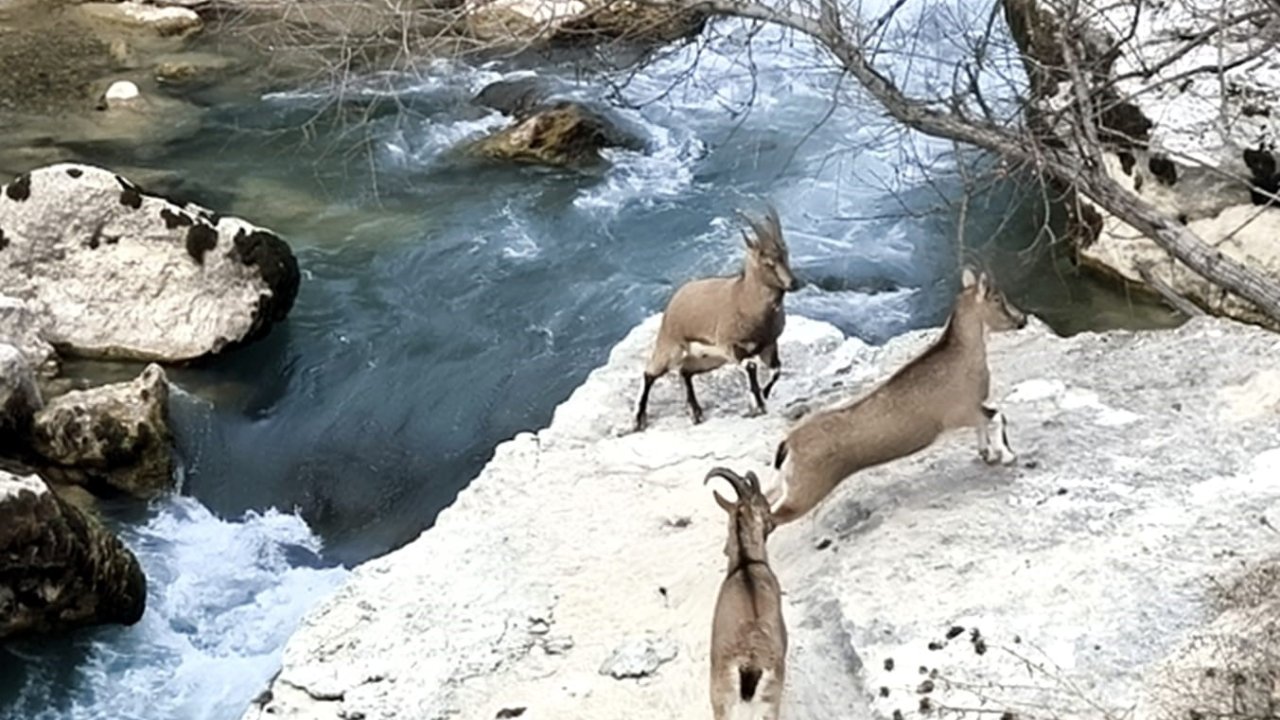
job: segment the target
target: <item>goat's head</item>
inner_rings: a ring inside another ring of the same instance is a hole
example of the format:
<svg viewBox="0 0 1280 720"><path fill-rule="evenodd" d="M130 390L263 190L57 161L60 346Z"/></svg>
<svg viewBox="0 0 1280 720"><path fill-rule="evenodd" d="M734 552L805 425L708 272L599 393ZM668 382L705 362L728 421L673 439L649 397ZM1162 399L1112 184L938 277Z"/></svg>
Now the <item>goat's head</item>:
<svg viewBox="0 0 1280 720"><path fill-rule="evenodd" d="M743 215L753 232L741 231L748 250L747 261L749 274L753 272L768 286L779 291L794 291L800 286L789 265L789 252L784 239L776 209L770 206L763 218L757 219Z"/></svg>
<svg viewBox="0 0 1280 720"><path fill-rule="evenodd" d="M1001 331L1024 328L1027 323L1027 316L1008 301L1004 294L996 287L989 274L984 271L976 271L966 267L961 275L963 288L957 306L964 304L975 310L985 326L994 331Z"/></svg>
<svg viewBox="0 0 1280 720"><path fill-rule="evenodd" d="M717 477L726 480L734 489L737 496L737 501L730 501L713 490L713 494L717 503L729 516L729 530L724 553L733 561L738 558L766 562L766 540L775 527L769 503L761 490L757 476L751 471L742 476L726 468L716 467L709 472L704 480L704 484Z"/></svg>

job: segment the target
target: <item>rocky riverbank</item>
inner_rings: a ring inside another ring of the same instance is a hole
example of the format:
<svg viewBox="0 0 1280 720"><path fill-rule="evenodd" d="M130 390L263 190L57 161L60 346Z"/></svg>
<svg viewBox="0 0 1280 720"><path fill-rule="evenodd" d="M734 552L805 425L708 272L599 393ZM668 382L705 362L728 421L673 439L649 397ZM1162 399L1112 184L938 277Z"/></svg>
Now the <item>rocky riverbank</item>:
<svg viewBox="0 0 1280 720"><path fill-rule="evenodd" d="M1280 282L1280 203L1274 195L1280 187L1276 150L1280 135L1280 114L1274 111L1280 96L1280 53L1274 52L1276 21L1273 9L1244 0L1223 3L1204 0L1175 0L1158 4L1059 3L1054 0L1002 0L1006 16L1031 78L1031 114L1048 119L1073 101L1072 83L1063 67L1063 33L1084 49L1080 62L1088 68L1090 95L1097 106L1096 131L1104 143L1106 172L1122 186L1185 225L1218 251ZM1081 197L1079 207L1067 201L1077 257L1084 266L1137 287L1165 287L1211 313L1263 324L1275 325L1249 303L1202 279L1136 230Z"/></svg>
<svg viewBox="0 0 1280 720"><path fill-rule="evenodd" d="M1010 441L1021 457L1016 467L992 469L978 460L970 434L956 434L920 455L864 473L841 488L816 515L774 533L770 553L786 594L786 617L792 638L785 710L786 717L917 717L939 709L977 708L999 715L1082 718L1139 707L1143 720L1232 705L1264 713L1280 701L1275 604L1280 455L1280 375L1273 366L1280 340L1266 331L1224 320L1200 319L1166 332L1114 332L1059 338L1041 324L992 338L993 399L1010 417ZM768 416L748 419L743 379L727 370L713 375L703 390L709 421L690 428L675 382L655 388L650 431L628 435L632 400L656 319L640 325L557 411L549 427L500 445L486 469L416 542L356 569L345 586L307 619L286 648L283 670L245 718L676 718L708 716L706 681L709 620L723 569L724 517L700 479L713 464L764 473L790 416L863 391L922 348L937 331L912 332L877 349L844 337L830 326L793 317L782 344L787 369ZM1195 693L1176 680L1199 671Z"/></svg>
<svg viewBox="0 0 1280 720"><path fill-rule="evenodd" d="M60 164L25 173L0 187L0 529L0 636L61 630L85 624L138 622L146 602L145 579L134 555L93 516L91 497L98 495L151 499L173 489L176 468L166 373L158 364L148 365L134 381L89 388L75 379L59 378L60 360L71 357L174 361L196 360L257 339L287 316L301 278L290 246L269 231L200 207L156 197L121 175L86 165Z"/></svg>

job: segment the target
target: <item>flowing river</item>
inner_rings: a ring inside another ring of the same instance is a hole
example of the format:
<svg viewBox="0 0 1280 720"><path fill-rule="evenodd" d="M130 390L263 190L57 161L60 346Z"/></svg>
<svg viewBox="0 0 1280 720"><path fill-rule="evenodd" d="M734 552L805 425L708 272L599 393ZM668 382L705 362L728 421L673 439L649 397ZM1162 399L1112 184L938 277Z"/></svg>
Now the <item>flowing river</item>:
<svg viewBox="0 0 1280 720"><path fill-rule="evenodd" d="M538 428L630 328L661 307L677 283L694 276L735 271L742 255L734 209L778 205L803 289L788 300L788 311L826 320L871 342L944 320L965 255L991 265L1013 300L1065 331L1169 323L1168 314L1081 279L1052 253L1032 247L1035 220L1010 186L970 206L965 251L958 246L954 211L938 212L942 192L955 191L948 146L913 139L906 152L876 109L855 97L800 44L765 33L748 53L742 26L718 22L708 48L672 52L614 89L621 119L646 139L646 152L612 151L608 170L585 174L484 164L453 149L506 121L468 101L485 84L528 71L437 62L416 75L352 89L347 104L395 100L360 126L310 122L331 98L323 90L302 90L214 107L195 138L170 145L144 164L178 174L198 201L273 228L292 242L305 278L291 318L263 341L198 366L170 371L183 471L181 493L142 509L104 504L100 511L141 558L151 585L147 616L137 627L92 629L66 639L25 641L0 648L0 717L19 719L236 719L275 671L282 646L305 612L340 583L350 565L400 545L423 531L480 469L496 444L519 431ZM137 367L76 364L70 371L112 378L136 375ZM86 156L109 167L139 164L126 148ZM584 99L608 99L599 77L573 87ZM573 68L548 65L537 72L573 83ZM933 167L928 177L912 165L915 158Z"/></svg>

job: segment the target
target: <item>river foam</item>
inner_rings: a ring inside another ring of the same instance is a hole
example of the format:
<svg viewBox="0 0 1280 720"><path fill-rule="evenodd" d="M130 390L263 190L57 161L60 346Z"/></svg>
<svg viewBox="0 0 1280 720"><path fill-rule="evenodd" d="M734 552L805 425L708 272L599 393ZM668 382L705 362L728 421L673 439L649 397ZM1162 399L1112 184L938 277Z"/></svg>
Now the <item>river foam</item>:
<svg viewBox="0 0 1280 720"><path fill-rule="evenodd" d="M276 670L282 644L313 604L334 590L347 574L343 568L321 566L319 541L299 517L271 510L248 514L238 521L219 520L193 498L172 497L159 502L151 518L142 525L119 527L120 536L138 557L148 578L148 608L141 622L133 627L96 629L69 644L38 640L7 646L0 659L6 678L25 677L14 701L0 715L11 720L70 720L155 718L210 720L237 716ZM61 644L58 652L44 651Z"/></svg>

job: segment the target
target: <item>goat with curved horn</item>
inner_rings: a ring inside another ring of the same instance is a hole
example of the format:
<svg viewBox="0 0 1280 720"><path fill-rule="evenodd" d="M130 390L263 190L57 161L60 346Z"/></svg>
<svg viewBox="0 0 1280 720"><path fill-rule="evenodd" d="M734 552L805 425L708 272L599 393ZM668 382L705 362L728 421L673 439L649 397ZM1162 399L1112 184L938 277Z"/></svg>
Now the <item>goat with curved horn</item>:
<svg viewBox="0 0 1280 720"><path fill-rule="evenodd" d="M768 502L761 491L758 479L751 471L742 476L726 468L716 467L707 474L704 483L719 477L734 487L737 498L733 503L712 490L716 501L729 517L728 536L724 551L728 559L728 570L720 588L713 620L711 647L710 695L715 720L746 718L754 720L774 720L778 718L784 684L787 635L781 608L781 588L769 565L766 549L767 539L774 527Z"/></svg>

